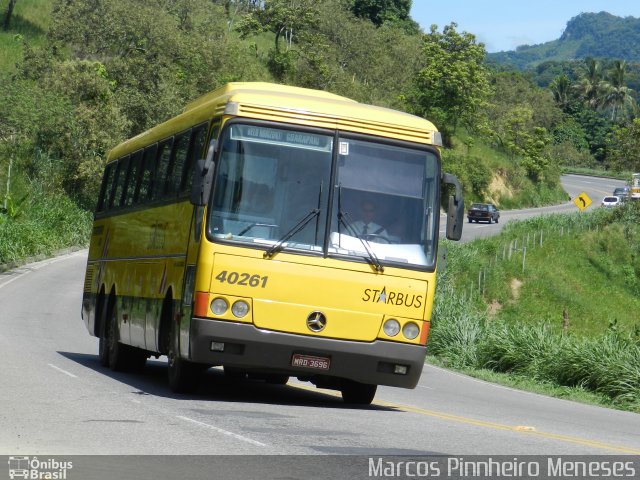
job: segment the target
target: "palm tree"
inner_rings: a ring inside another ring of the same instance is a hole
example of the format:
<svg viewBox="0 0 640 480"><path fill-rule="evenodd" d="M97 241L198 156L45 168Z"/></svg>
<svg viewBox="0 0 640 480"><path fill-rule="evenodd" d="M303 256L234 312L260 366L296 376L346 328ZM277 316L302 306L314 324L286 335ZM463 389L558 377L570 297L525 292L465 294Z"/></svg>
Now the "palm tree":
<svg viewBox="0 0 640 480"><path fill-rule="evenodd" d="M570 101L571 97L571 90L572 86L569 78L566 74L562 74L555 77L553 81L551 82L550 87L556 103L563 111L566 111Z"/></svg>
<svg viewBox="0 0 640 480"><path fill-rule="evenodd" d="M604 93L607 89L607 82L603 81L602 67L601 63L591 57L585 58L585 66L583 74L576 88L585 102L590 108L597 109L601 107L604 103Z"/></svg>
<svg viewBox="0 0 640 480"><path fill-rule="evenodd" d="M626 68L626 61L616 60L614 63L609 75L610 79L605 97L603 106L611 109L611 120L615 122L621 110L627 107L635 107L635 101L631 94L631 89L626 86L625 78Z"/></svg>

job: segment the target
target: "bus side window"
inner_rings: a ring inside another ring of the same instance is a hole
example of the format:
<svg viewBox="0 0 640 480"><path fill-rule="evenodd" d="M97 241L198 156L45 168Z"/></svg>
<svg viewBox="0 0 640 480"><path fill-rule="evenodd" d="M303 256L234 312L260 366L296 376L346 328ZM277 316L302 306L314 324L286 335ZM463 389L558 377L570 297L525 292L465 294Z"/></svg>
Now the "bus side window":
<svg viewBox="0 0 640 480"><path fill-rule="evenodd" d="M122 194L123 187L124 181L126 177L126 168L127 166L126 161L130 157L125 157L125 159L118 160L112 188L112 193L109 200L108 207L109 210L115 209L119 207Z"/></svg>
<svg viewBox="0 0 640 480"><path fill-rule="evenodd" d="M101 187L98 203L96 208L96 212L102 212L107 208L111 194L112 189L116 163L109 163L106 167Z"/></svg>
<svg viewBox="0 0 640 480"><path fill-rule="evenodd" d="M153 185L152 199L156 200L164 197L165 191L165 187L167 183L167 177L173 141L173 136L169 139L164 141L159 144L156 159L156 173Z"/></svg>
<svg viewBox="0 0 640 480"><path fill-rule="evenodd" d="M141 172L141 176L135 197L136 201L135 203L144 203L149 200L150 201L155 167L155 156L157 149L157 144L154 144L145 148L144 152L143 167Z"/></svg>
<svg viewBox="0 0 640 480"><path fill-rule="evenodd" d="M204 147L206 140L207 129L208 125L204 124L196 127L192 130L190 146L186 161L184 165L180 186L180 194L189 194L191 189L193 167L198 160L205 157Z"/></svg>
<svg viewBox="0 0 640 480"><path fill-rule="evenodd" d="M171 159L167 174L167 180L165 188L166 193L170 196L174 196L178 193L181 181L181 177L189 148L190 136L190 130L175 137Z"/></svg>
<svg viewBox="0 0 640 480"><path fill-rule="evenodd" d="M125 196L123 206L127 207L133 205L136 191L137 190L140 177L141 164L143 151L139 150L131 156L127 178Z"/></svg>
<svg viewBox="0 0 640 480"><path fill-rule="evenodd" d="M119 164L123 164L121 166L117 184L116 185L116 193L114 199L114 207L119 208L124 206L124 201L126 193L126 184L128 180L130 158L131 157L127 156L119 160Z"/></svg>

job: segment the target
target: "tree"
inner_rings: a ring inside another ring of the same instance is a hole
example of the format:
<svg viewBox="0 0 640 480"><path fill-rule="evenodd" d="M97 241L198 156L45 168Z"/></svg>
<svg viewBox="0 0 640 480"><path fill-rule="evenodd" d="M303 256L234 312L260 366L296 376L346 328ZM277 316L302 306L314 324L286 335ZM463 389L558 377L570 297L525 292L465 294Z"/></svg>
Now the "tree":
<svg viewBox="0 0 640 480"><path fill-rule="evenodd" d="M610 108L611 112L611 121L616 122L620 113L627 107L631 109L635 107L635 101L632 95L632 90L626 86L625 76L626 70L626 61L615 60L609 76L610 80L604 98L604 106Z"/></svg>
<svg viewBox="0 0 640 480"><path fill-rule="evenodd" d="M607 158L608 163L614 170L619 171L627 170L635 172L640 171L640 119L636 118L627 126L623 127L619 127L615 129L610 142Z"/></svg>
<svg viewBox="0 0 640 480"><path fill-rule="evenodd" d="M10 23L11 19L15 6L17 0L9 0L5 14L3 24L3 29L4 31L8 31L10 27Z"/></svg>
<svg viewBox="0 0 640 480"><path fill-rule="evenodd" d="M555 101L559 108L565 112L570 104L572 95L571 94L572 86L569 77L565 74L561 74L554 78L549 87L551 90Z"/></svg>
<svg viewBox="0 0 640 480"><path fill-rule="evenodd" d="M279 79L283 79L284 75L292 70L294 63L293 53L290 51L294 40L294 35L298 35L317 21L318 13L317 3L313 0L270 0L264 2L264 8L255 10L246 15L236 28L243 37L263 31L270 31L275 34L274 47L269 54L269 67L272 73ZM284 39L284 50L281 44Z"/></svg>
<svg viewBox="0 0 640 480"><path fill-rule="evenodd" d="M601 62L590 57L585 59L582 75L576 87L584 102L587 106L595 110L601 108L604 103L604 93L607 87L603 75Z"/></svg>
<svg viewBox="0 0 640 480"><path fill-rule="evenodd" d="M455 22L443 28L443 33L437 32L437 25L432 25L429 33L423 36L422 58L423 64L417 75L415 82L415 90L409 105L416 113L432 120L442 130L444 139L448 143L460 123L473 129L479 122L478 116L490 92L488 73L484 61L486 52L482 43L476 43L475 36L467 32L457 33Z"/></svg>
<svg viewBox="0 0 640 480"><path fill-rule="evenodd" d="M371 21L375 26L379 27L386 23L400 27L408 33L415 34L419 32L419 27L417 23L411 19L410 12L412 4L412 0L351 0L352 4L351 11L358 17Z"/></svg>

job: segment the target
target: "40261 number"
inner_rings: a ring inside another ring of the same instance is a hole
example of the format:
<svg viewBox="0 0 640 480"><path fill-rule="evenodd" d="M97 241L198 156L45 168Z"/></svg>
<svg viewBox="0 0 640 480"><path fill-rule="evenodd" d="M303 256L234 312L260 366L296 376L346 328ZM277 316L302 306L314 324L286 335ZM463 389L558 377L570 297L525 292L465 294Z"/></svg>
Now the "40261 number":
<svg viewBox="0 0 640 480"><path fill-rule="evenodd" d="M268 281L269 276L261 276L257 274L242 273L234 271L230 272L223 270L214 278L222 283L226 283L234 285L246 286L256 288L256 287L265 288Z"/></svg>

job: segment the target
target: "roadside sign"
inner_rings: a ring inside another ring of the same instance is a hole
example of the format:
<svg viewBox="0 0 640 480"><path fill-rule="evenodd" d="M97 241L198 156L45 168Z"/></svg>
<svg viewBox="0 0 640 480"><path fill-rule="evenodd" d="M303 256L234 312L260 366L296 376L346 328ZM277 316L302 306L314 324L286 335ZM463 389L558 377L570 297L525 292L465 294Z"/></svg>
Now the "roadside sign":
<svg viewBox="0 0 640 480"><path fill-rule="evenodd" d="M585 192L583 192L573 199L574 204L582 211L583 211L593 202Z"/></svg>

